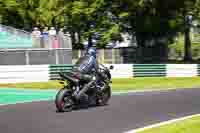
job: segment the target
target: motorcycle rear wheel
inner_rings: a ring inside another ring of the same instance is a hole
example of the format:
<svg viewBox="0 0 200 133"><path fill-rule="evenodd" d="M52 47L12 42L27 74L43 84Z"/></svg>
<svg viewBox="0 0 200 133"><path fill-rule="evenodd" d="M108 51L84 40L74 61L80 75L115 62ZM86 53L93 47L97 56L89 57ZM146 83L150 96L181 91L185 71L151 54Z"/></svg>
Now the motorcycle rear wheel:
<svg viewBox="0 0 200 133"><path fill-rule="evenodd" d="M58 112L69 112L73 110L73 104L74 106L73 101L70 91L67 89L62 89L60 90L59 91L56 96L55 102L56 106Z"/></svg>

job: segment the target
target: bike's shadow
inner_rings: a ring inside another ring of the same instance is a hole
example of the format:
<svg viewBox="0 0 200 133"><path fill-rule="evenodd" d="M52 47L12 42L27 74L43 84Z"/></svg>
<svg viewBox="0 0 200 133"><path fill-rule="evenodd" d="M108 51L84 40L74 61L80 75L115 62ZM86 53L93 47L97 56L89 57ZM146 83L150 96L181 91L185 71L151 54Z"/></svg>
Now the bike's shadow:
<svg viewBox="0 0 200 133"><path fill-rule="evenodd" d="M108 106L108 104L107 104L103 106L90 105L88 106L80 106L75 108L71 111L69 112L75 112L83 110L88 110L96 108L102 108ZM68 112L60 112L57 110L56 109L56 113L70 113Z"/></svg>

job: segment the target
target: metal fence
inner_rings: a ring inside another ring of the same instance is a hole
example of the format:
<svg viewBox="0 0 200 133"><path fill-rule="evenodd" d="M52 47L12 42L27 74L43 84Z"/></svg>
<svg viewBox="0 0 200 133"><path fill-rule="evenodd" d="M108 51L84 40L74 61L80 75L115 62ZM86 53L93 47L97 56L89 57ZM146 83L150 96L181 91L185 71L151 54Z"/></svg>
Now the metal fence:
<svg viewBox="0 0 200 133"><path fill-rule="evenodd" d="M46 36L42 36L42 35L39 37L32 37L33 44L33 48L72 48L72 44L71 37L69 35L65 34L66 35L62 35L48 36L50 35Z"/></svg>
<svg viewBox="0 0 200 133"><path fill-rule="evenodd" d="M48 64L71 64L72 62L72 49L60 48L56 48L58 49L0 49L0 65L31 65Z"/></svg>
<svg viewBox="0 0 200 133"><path fill-rule="evenodd" d="M106 49L98 49L97 52L98 61L101 63L110 64L123 64L142 63L154 63L163 62L167 61L168 57L166 54L165 49L166 48L158 47L160 48L154 47L147 47L142 49L142 53L141 50L139 48L135 47L120 47L122 48ZM73 50L73 58L72 62L75 63L79 57L80 58L85 52L85 50Z"/></svg>
<svg viewBox="0 0 200 133"><path fill-rule="evenodd" d="M136 57L137 53L136 55L136 49L133 47L122 47L124 48L107 49L98 49L97 52L98 61L101 63L110 64L127 64L135 62L137 58ZM75 63L79 57L80 58L85 52L85 50L73 50L73 55L72 60L73 58L72 62Z"/></svg>

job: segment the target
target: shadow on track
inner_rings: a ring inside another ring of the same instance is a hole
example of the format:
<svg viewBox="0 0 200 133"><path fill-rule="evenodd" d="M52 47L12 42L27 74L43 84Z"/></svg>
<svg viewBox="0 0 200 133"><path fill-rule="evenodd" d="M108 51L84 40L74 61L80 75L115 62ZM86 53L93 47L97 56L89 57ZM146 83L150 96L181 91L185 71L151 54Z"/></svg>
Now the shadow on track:
<svg viewBox="0 0 200 133"><path fill-rule="evenodd" d="M60 112L57 110L56 109L56 113L62 113L60 114L64 113L67 113L80 111L83 110L81 111L86 110L88 110L96 108L102 108L107 106L110 104L107 104L103 106L91 105L87 106L83 106L75 107L72 111L68 112Z"/></svg>

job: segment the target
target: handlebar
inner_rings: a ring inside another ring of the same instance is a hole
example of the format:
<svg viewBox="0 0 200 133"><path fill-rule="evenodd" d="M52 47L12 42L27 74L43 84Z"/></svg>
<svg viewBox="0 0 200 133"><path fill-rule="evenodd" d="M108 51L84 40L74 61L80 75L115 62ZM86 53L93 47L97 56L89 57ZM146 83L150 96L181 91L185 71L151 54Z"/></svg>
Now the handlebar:
<svg viewBox="0 0 200 133"><path fill-rule="evenodd" d="M114 66L112 64L109 68L110 70L114 69ZM100 65L106 69L109 69L107 67L102 64L98 64Z"/></svg>

